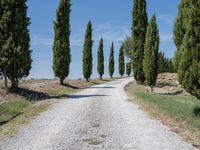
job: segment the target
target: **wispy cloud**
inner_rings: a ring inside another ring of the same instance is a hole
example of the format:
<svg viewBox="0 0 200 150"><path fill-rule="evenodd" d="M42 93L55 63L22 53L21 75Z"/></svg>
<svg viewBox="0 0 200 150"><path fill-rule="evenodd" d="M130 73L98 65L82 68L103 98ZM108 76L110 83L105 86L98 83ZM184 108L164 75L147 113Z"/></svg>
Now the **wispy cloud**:
<svg viewBox="0 0 200 150"><path fill-rule="evenodd" d="M98 40L102 37L104 38L105 44L109 44L113 41L117 44L121 43L119 42L121 41L128 35L129 35L131 31L129 26L127 25L118 25L111 23L107 22L107 23L96 25L98 26L94 27L94 40Z"/></svg>
<svg viewBox="0 0 200 150"><path fill-rule="evenodd" d="M107 22L107 23L100 24L96 26L93 27L93 38L94 42L98 42L102 36L103 40L104 38L104 44L106 45L110 45L111 42L115 42L117 46L119 43L120 45L120 41L122 41L126 36L130 34L131 31L129 26L127 25L122 25L122 26L110 23ZM34 46L40 46L49 47L53 45L53 37L47 37L39 35L32 35L31 38L31 45ZM82 29L78 32L80 33L72 33L71 38L70 36L71 46L74 47L78 47L83 45L84 39L85 29Z"/></svg>
<svg viewBox="0 0 200 150"><path fill-rule="evenodd" d="M158 15L158 19L163 22L167 24L173 24L173 20L174 21L172 16L168 15Z"/></svg>
<svg viewBox="0 0 200 150"><path fill-rule="evenodd" d="M171 33L161 33L160 36L161 42L172 42L173 40L173 34Z"/></svg>
<svg viewBox="0 0 200 150"><path fill-rule="evenodd" d="M34 46L52 46L53 42L53 39L52 38L44 37L38 35L35 35L31 36L31 45Z"/></svg>

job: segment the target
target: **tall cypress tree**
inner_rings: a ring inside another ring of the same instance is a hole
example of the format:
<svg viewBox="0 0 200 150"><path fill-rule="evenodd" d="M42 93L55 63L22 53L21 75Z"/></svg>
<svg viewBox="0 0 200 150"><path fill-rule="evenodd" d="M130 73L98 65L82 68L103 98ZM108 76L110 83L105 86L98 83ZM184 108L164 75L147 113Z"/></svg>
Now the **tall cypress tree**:
<svg viewBox="0 0 200 150"><path fill-rule="evenodd" d="M139 83L144 83L145 79L145 77L142 64L143 63L144 55L144 49L146 32L148 24L148 21L146 9L146 1L144 0L133 0L134 4L133 3L132 20L132 29L133 47L132 59L133 67L134 72L133 70L135 80Z"/></svg>
<svg viewBox="0 0 200 150"><path fill-rule="evenodd" d="M126 73L129 77L131 73L131 62L130 62L126 64Z"/></svg>
<svg viewBox="0 0 200 150"><path fill-rule="evenodd" d="M56 20L54 23L54 29L55 35L54 39L53 52L53 65L54 75L59 78L60 84L61 85L65 84L63 82L66 77L68 77L70 69L71 56L70 51L70 20L71 4L71 0L60 0L59 6L57 12Z"/></svg>
<svg viewBox="0 0 200 150"><path fill-rule="evenodd" d="M119 53L119 57L118 61L119 65L119 73L121 76L122 77L123 77L125 70L125 66L124 57L124 53L123 44L120 48Z"/></svg>
<svg viewBox="0 0 200 150"><path fill-rule="evenodd" d="M109 64L109 74L112 79L113 77L113 76L115 68L115 66L114 62L115 64L114 59L114 43L112 43L111 50L110 51Z"/></svg>
<svg viewBox="0 0 200 150"><path fill-rule="evenodd" d="M186 33L187 24L187 20L189 11L190 3L191 0L181 0L179 7L179 10L178 15L176 19L176 21L174 25L174 42L177 48L177 51L175 52L174 61L175 70L178 70L179 65L181 57L182 51L180 51L181 45L182 45L183 39Z"/></svg>
<svg viewBox="0 0 200 150"><path fill-rule="evenodd" d="M192 0L191 1L191 5L189 13L188 22L188 27L187 27L185 36L183 42L181 46L182 55L178 71L178 76L179 80L182 85L186 90L187 91L198 98L200 98L200 30L199 26L200 22L200 1Z"/></svg>
<svg viewBox="0 0 200 150"><path fill-rule="evenodd" d="M32 61L31 56L31 52L29 42L30 44L30 38L28 26L30 25L30 20L27 16L27 10L28 8L26 4L27 0L20 0L16 1L10 0L2 0L1 3L1 11L0 16L1 14L0 23L0 31L1 49L0 56L1 54L0 62L3 69L4 73L11 81L11 83L12 89L17 90L18 86L18 80L28 76L31 68Z"/></svg>
<svg viewBox="0 0 200 150"><path fill-rule="evenodd" d="M146 80L148 85L151 87L151 91L153 91L153 88L156 83L158 72L158 59L159 55L158 51L159 47L159 34L155 15L154 15L151 20L148 26L146 37L145 47L144 56L144 60L143 64L145 73Z"/></svg>
<svg viewBox="0 0 200 150"><path fill-rule="evenodd" d="M103 43L103 38L101 38L99 45L98 52L97 56L98 54L98 63L97 70L100 76L100 78L101 80L104 73L104 58Z"/></svg>
<svg viewBox="0 0 200 150"><path fill-rule="evenodd" d="M83 73L84 77L88 82L92 73L92 69L93 65L92 63L93 59L92 54L92 48L93 44L92 35L92 25L90 20L87 25L87 27L86 31L84 44L83 51Z"/></svg>

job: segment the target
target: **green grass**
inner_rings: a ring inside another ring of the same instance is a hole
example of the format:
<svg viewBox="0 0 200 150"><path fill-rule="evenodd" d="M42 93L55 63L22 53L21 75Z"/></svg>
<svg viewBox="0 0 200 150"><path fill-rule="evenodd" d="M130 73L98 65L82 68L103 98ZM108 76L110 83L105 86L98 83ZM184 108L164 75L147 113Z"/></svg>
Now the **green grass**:
<svg viewBox="0 0 200 150"><path fill-rule="evenodd" d="M143 101L147 103L152 104L157 107L159 111L169 114L172 118L180 118L187 122L188 123L190 127L200 129L200 116L195 116L194 111L195 106L196 108L200 107L200 100L194 97L176 96L163 95L152 93L145 91L144 87L140 86L137 86L134 91L134 95L139 98Z"/></svg>
<svg viewBox="0 0 200 150"><path fill-rule="evenodd" d="M11 120L21 114L22 114L25 109L31 105L30 102L23 100L20 100L16 101L11 101L2 105L0 105L0 124L6 123L7 122Z"/></svg>
<svg viewBox="0 0 200 150"><path fill-rule="evenodd" d="M52 93L50 94L57 97L61 97L66 96L71 94L75 94L74 93L79 91L76 89L67 88L65 89L57 89L53 90L49 93Z"/></svg>
<svg viewBox="0 0 200 150"><path fill-rule="evenodd" d="M10 137L16 135L16 134L21 126L22 125L29 123L33 118L37 116L42 112L46 110L50 106L50 102L46 101L40 102L31 102L24 100L18 100L14 101L11 101L7 103L0 105L0 138L3 137Z"/></svg>

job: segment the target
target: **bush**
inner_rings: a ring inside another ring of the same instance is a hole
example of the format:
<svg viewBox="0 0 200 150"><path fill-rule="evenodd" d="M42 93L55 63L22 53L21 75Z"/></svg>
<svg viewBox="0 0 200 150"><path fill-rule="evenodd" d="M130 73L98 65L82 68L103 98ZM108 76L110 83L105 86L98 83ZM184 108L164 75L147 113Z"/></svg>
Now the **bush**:
<svg viewBox="0 0 200 150"><path fill-rule="evenodd" d="M200 118L200 106L196 106L193 110L193 112L195 116L199 116Z"/></svg>

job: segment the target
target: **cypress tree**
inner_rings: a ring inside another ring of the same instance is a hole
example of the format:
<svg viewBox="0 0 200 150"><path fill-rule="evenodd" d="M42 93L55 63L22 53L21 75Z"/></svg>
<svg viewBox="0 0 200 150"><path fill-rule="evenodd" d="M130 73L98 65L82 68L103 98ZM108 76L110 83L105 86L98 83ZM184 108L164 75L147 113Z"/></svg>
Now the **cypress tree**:
<svg viewBox="0 0 200 150"><path fill-rule="evenodd" d="M111 50L110 51L109 64L109 74L112 79L113 77L113 76L115 68L115 66L114 62L115 64L114 59L114 43L112 43Z"/></svg>
<svg viewBox="0 0 200 150"><path fill-rule="evenodd" d="M143 63L144 55L144 49L146 32L148 24L148 21L146 9L146 1L144 0L133 0L134 2L132 14L132 29L133 47L132 58L133 68L134 72L133 70L135 80L139 83L144 83L145 79L145 76L142 63Z"/></svg>
<svg viewBox="0 0 200 150"><path fill-rule="evenodd" d="M101 80L104 73L104 59L103 44L103 40L102 37L99 44L98 53L98 63L97 70L100 76L100 78Z"/></svg>
<svg viewBox="0 0 200 150"><path fill-rule="evenodd" d="M92 25L90 20L87 25L87 27L86 31L84 44L83 51L83 73L84 77L88 82L92 73L92 66L93 68L92 60L93 62L92 53L92 48L93 44L92 35Z"/></svg>
<svg viewBox="0 0 200 150"><path fill-rule="evenodd" d="M186 91L190 93L198 98L200 98L200 30L199 26L200 22L200 1L192 0L191 1L191 5L189 13L188 21L188 25L185 36L183 42L181 46L182 55L178 71L178 77L181 84L186 90Z"/></svg>
<svg viewBox="0 0 200 150"><path fill-rule="evenodd" d="M31 68L32 61L31 56L31 52L29 42L30 44L30 38L28 26L30 25L30 20L27 16L27 10L28 8L26 4L27 0L20 0L16 1L10 0L2 0L1 3L1 11L0 16L1 14L0 23L0 39L1 43L0 62L4 72L6 78L7 76L11 81L11 86L13 90L17 90L18 88L18 80L28 76Z"/></svg>
<svg viewBox="0 0 200 150"><path fill-rule="evenodd" d="M153 88L156 83L158 72L158 60L159 54L158 56L159 42L159 34L155 15L154 15L151 20L148 26L146 37L145 47L144 56L144 61L143 63L144 67L145 75L147 83L151 88L151 91L153 91Z"/></svg>
<svg viewBox="0 0 200 150"><path fill-rule="evenodd" d="M59 78L60 84L61 85L65 84L63 82L66 77L68 77L70 69L71 56L70 51L70 20L71 4L71 0L60 0L58 10L57 9L56 21L54 21L54 29L55 35L54 39L53 52L53 65L54 75Z"/></svg>
<svg viewBox="0 0 200 150"><path fill-rule="evenodd" d="M124 56L124 51L123 46L121 46L119 52L119 57L118 61L119 63L119 73L121 76L122 78L123 76L125 71L125 67Z"/></svg>
<svg viewBox="0 0 200 150"><path fill-rule="evenodd" d="M131 62L130 62L126 64L126 73L129 77L131 73Z"/></svg>
<svg viewBox="0 0 200 150"><path fill-rule="evenodd" d="M178 15L175 22L174 27L174 42L177 48L177 51L175 52L174 61L175 70L177 71L179 66L180 61L182 52L180 50L183 40L184 37L186 33L187 23L188 14L189 10L188 8L190 7L190 1L192 0L181 0L180 4L179 5L179 10Z"/></svg>

